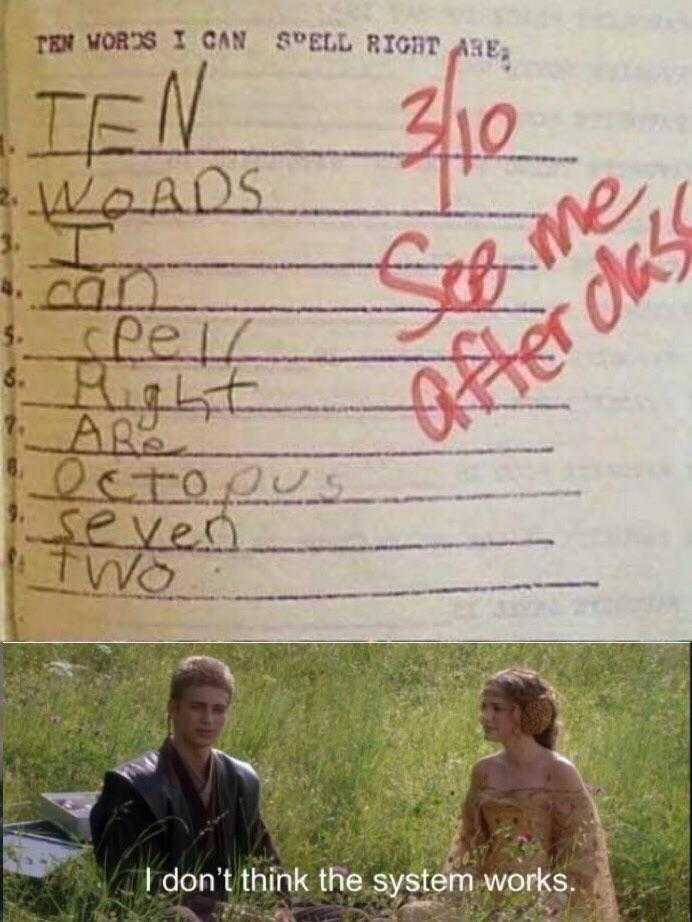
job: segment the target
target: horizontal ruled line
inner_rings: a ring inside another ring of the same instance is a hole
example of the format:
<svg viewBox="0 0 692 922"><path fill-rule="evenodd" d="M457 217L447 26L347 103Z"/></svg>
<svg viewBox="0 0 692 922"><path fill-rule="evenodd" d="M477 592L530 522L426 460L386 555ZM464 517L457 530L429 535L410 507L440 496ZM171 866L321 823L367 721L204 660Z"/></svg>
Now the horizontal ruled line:
<svg viewBox="0 0 692 922"><path fill-rule="evenodd" d="M132 148L130 149L114 149L89 151L77 149L31 151L26 156L31 159L64 157L147 156L154 157L158 156L175 157L218 156L298 158L406 159L412 151L335 149L308 149L286 148L273 149L251 148L210 148L189 150ZM461 160L465 159L506 161L511 162L541 162L575 164L579 159L573 155L516 154L454 153L431 152L425 156L432 160Z"/></svg>
<svg viewBox="0 0 692 922"><path fill-rule="evenodd" d="M104 305L96 307L71 303L61 304L41 304L33 308L43 311L90 311L98 313L109 312L135 313L139 312L160 313L186 312L197 313L248 313L313 314L387 314L439 314L439 307L382 306L350 305L337 306L317 305L296 306L284 305L259 305L255 306L227 305L126 305ZM464 311L454 311L455 314L544 314L548 308L528 306L518 307L497 307Z"/></svg>
<svg viewBox="0 0 692 922"><path fill-rule="evenodd" d="M83 590L74 590L31 584L27 588L33 591L54 594L100 598L127 599L138 599L156 601L215 602L219 601L248 602L332 601L337 600L379 598L394 598L451 594L531 591L567 589L598 589L600 584L596 581L584 580L576 581L535 582L478 586L451 586L408 589L344 591L324 593L257 595L154 595L143 593L102 593Z"/></svg>
<svg viewBox="0 0 692 922"><path fill-rule="evenodd" d="M173 456L168 452L146 452L106 451L72 450L55 447L26 444L23 449L28 452L82 456L126 457L147 458L159 457L192 458L251 459L269 458L292 459L389 458L450 457L470 455L543 454L548 454L554 451L553 446L463 449L453 450L410 450L352 451L324 451L302 452L298 451L232 452L181 452Z"/></svg>
<svg viewBox="0 0 692 922"><path fill-rule="evenodd" d="M402 505L418 503L452 502L521 499L562 498L577 498L581 496L581 490L553 490L547 491L489 492L470 494L448 494L388 496L378 497L350 497L330 498L316 497L300 499L217 499L182 499L178 500L113 498L107 500L103 497L84 496L72 494L68 496L31 492L27 495L32 499L51 502L90 503L147 506L196 506L229 508L242 507L303 506L372 505Z"/></svg>
<svg viewBox="0 0 692 922"><path fill-rule="evenodd" d="M487 361L493 357L487 354L464 354L458 357L441 354L425 354L403 355L398 354L362 355L249 355L245 354L231 357L210 355L152 356L122 357L95 354L79 355L26 354L21 358L27 362L97 362L107 364L114 363L122 365L129 364L197 364L201 366L208 364L349 364L456 361L460 358L470 361ZM530 357L545 361L554 360L555 356L551 354L537 354ZM523 358L519 353L508 353L505 358L516 360Z"/></svg>
<svg viewBox="0 0 692 922"><path fill-rule="evenodd" d="M36 536L28 536L24 539L29 543L52 546L85 548L96 550L150 551L160 553L248 554L287 554L320 553L379 552L503 548L541 546L554 546L554 539L539 539L499 540L456 542L419 542L392 544L387 543L351 545L308 545L240 547L231 548L215 547L180 547L106 543L93 544L75 541L65 542L58 538L44 538Z"/></svg>
<svg viewBox="0 0 692 922"><path fill-rule="evenodd" d="M209 414L226 413L230 415L275 414L290 413L323 414L393 413L414 412L414 406L406 404L362 405L325 405L253 406L234 407L232 411L227 407L183 407L159 405L155 407L115 405L109 407L100 405L54 403L46 401L24 401L20 405L26 408L50 409L71 411L106 412L137 412L200 413ZM571 405L564 403L506 404L495 403L491 411L532 411L536 410L563 411L571 411ZM455 404L458 408L466 410L488 410L482 404ZM439 411L439 406L435 404L418 408L428 411ZM204 399L200 397L188 399Z"/></svg>
<svg viewBox="0 0 692 922"><path fill-rule="evenodd" d="M191 209L156 209L140 207L129 207L117 218L109 218L107 210L97 208L49 209L50 217L59 216L82 216L102 215L105 220L118 220L129 215L145 216L149 218L154 218L171 216L203 218L208 216L259 217L400 217L443 219L482 219L517 220L537 218L540 213L533 211L504 211L458 210L443 211L426 209L379 209L357 208L340 209L336 208L239 208ZM45 217L45 213L39 209L30 209L26 213L32 217Z"/></svg>
<svg viewBox="0 0 692 922"><path fill-rule="evenodd" d="M47 263L33 263L28 265L31 270L43 270L72 269L80 271L100 271L106 269L182 269L205 270L228 269L274 271L303 270L312 271L373 270L382 268L381 262L347 262L331 261L309 262L277 261L212 261L190 262L186 261L170 262L91 262L80 264L56 261ZM540 267L534 263L510 263L479 265L470 262L466 268L503 269L514 271L535 271ZM402 270L443 270L449 267L444 263L391 263L388 268Z"/></svg>

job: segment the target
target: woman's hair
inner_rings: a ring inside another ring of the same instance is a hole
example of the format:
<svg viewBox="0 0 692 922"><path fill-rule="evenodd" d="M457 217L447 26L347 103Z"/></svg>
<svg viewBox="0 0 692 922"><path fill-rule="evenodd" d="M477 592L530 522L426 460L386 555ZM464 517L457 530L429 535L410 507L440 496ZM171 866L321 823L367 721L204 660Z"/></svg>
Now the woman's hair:
<svg viewBox="0 0 692 922"><path fill-rule="evenodd" d="M497 690L521 709L521 730L532 736L541 745L548 749L554 749L559 729L558 718L558 703L556 691L534 671L521 668L510 668L494 675L486 683L486 689Z"/></svg>
<svg viewBox="0 0 692 922"><path fill-rule="evenodd" d="M183 660L175 669L171 677L169 698L179 702L185 690L190 687L211 686L223 690L229 695L229 704L235 693L235 680L228 666L219 660L208 656L192 656Z"/></svg>

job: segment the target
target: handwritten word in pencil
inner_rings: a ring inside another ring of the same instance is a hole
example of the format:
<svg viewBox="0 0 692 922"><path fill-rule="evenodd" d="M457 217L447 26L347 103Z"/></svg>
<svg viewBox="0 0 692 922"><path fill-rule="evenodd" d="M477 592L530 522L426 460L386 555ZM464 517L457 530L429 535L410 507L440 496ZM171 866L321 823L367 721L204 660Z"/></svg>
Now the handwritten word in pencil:
<svg viewBox="0 0 692 922"><path fill-rule="evenodd" d="M122 143L125 136L129 140L141 130L124 115L124 110L136 109L146 100L140 95L104 92L92 94L69 90L41 90L35 96L47 104L47 132L48 152L54 152L63 144L74 144L76 138L85 154L87 167L91 166L94 155L123 155L134 152L134 145ZM201 62L186 111L177 70L171 71L165 82L160 103L157 138L161 148L166 142L170 108L175 105L179 129L184 149L189 151L195 124L196 116L202 93L207 62ZM75 125L80 130L75 136ZM101 143L104 138L108 139L105 144Z"/></svg>
<svg viewBox="0 0 692 922"><path fill-rule="evenodd" d="M48 538L34 538L32 542L56 547L47 554L55 559L56 577L60 584L79 582L81 576L91 589L125 590L130 586L152 596L168 590L178 575L176 566L156 556L167 552L232 553L244 549L239 540L237 518L241 507L252 502L272 504L272 499L304 494L306 487L317 492L322 502L337 501L343 488L333 473L324 475L305 467L268 472L261 464L254 463L237 467L226 481L220 494L209 485L209 474L198 468L188 468L183 471L156 464L127 471L112 466L95 471L79 456L68 456L57 465L53 480L55 498L68 504L57 515L60 532ZM200 504L204 510L202 517L180 516L159 505L172 504ZM84 509L84 489L95 491L103 505ZM155 511L122 512L122 507L136 503L153 506ZM272 547L245 548L256 553L270 552ZM249 499L259 494L269 498L263 500Z"/></svg>
<svg viewBox="0 0 692 922"><path fill-rule="evenodd" d="M217 163L212 163L197 171L189 181L167 175L153 181L151 190L144 194L123 184L97 189L91 174L77 185L68 179L58 180L51 191L42 179L37 182L42 215L46 222L54 226L70 227L78 224L81 215L94 215L111 224L132 212L145 215L170 214L196 214L215 213L231 202L235 207L249 211L257 211L262 205L262 195L255 178L259 171L257 167L245 168L237 177Z"/></svg>
<svg viewBox="0 0 692 922"><path fill-rule="evenodd" d="M56 466L52 481L56 497L63 499L77 499L85 493L94 496L97 501L104 502L155 504L159 502L182 504L190 500L229 504L236 499L272 499L283 496L305 496L305 490L316 491L317 497L325 501L340 499L344 487L332 472L323 473L308 466L298 466L277 463L269 466L255 462L234 465L228 471L225 467L212 476L210 470L189 466L173 466L165 459L149 458L145 466L140 455L126 471L121 468L121 458L114 462L95 461L91 456L74 454L64 457ZM212 479L223 482L223 489L215 491Z"/></svg>

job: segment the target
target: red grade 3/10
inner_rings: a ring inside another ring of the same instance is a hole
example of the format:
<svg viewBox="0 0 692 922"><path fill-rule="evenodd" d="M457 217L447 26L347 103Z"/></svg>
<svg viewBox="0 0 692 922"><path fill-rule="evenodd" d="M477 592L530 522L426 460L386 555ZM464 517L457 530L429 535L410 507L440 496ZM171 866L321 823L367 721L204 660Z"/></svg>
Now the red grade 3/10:
<svg viewBox="0 0 692 922"><path fill-rule="evenodd" d="M544 320L527 328L514 348L505 348L487 326L480 331L463 329L454 335L449 355L456 372L447 376L434 366L423 366L412 379L412 402L416 420L427 437L436 442L444 441L457 425L466 430L473 421L467 410L475 407L491 412L496 406L490 387L499 377L511 383L519 397L525 397L533 384L551 381L562 371L565 362L541 355L547 348L566 356L574 346L564 321L572 306L566 301L551 309ZM626 298L637 305L655 283L686 281L692 261L692 227L684 221L684 207L688 182L679 183L670 212L670 231L664 231L660 207L649 213L649 231L646 243L632 242L622 257L605 243L595 250L596 271L586 285L584 297L585 311L596 332L609 334L620 321ZM431 320L418 327L401 331L397 337L403 344L421 339L449 314L492 309L504 291L508 268L497 263L497 242L488 237L474 249L469 260L455 259L443 268L439 285L394 272L395 259L401 249L411 246L424 253L431 243L427 235L416 229L399 234L386 249L378 265L379 280L385 287L429 300L438 307ZM583 206L570 194L558 200L554 212L539 215L526 239L543 267L549 270L571 252L574 230L584 236L609 234L619 227L639 205L648 190L644 184L624 203L619 178L610 175L597 180ZM433 139L423 149L405 158L404 169L438 153L440 212L450 208L452 105L459 50L455 48L448 57L443 91L442 116L440 122L422 121L438 94L436 87L426 87L406 97L403 107L422 101L421 107L406 128L410 134L430 133ZM516 109L505 102L488 109L481 124L480 144L485 154L496 153L506 145L517 123ZM462 144L462 170L467 176L473 164L468 115L465 108L456 114ZM471 366L463 348L482 345L488 356ZM504 131L493 142L490 127L498 117L505 120ZM657 261L663 257L677 257L677 268ZM459 401L469 394L475 402L464 406Z"/></svg>
<svg viewBox="0 0 692 922"><path fill-rule="evenodd" d="M405 109L419 103L419 107L407 125L405 130L412 135L428 135L431 139L428 144L405 158L402 165L405 170L431 157L436 157L439 162L439 210L444 213L451 207L451 168L453 160L460 159L463 174L468 175L472 171L474 158L495 156L506 147L514 132L517 120L517 111L511 104L504 102L493 105L484 112L479 125L477 141L481 152L474 150L471 124L466 107L454 112L454 96L461 46L456 46L448 55L442 92L441 114L438 120L425 118L439 94L439 89L433 85L419 89L406 97L400 106ZM459 147L457 152L452 152L452 140L455 127L459 134Z"/></svg>

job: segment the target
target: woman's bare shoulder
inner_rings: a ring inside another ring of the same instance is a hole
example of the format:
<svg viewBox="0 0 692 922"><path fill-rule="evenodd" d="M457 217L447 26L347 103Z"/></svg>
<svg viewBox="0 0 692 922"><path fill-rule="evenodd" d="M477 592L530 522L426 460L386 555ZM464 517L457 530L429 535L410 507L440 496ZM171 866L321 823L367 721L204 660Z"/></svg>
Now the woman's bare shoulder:
<svg viewBox="0 0 692 922"><path fill-rule="evenodd" d="M479 788L483 788L491 785L492 781L496 774L500 763L500 754L496 753L480 758L473 766L471 772L471 779L472 787Z"/></svg>
<svg viewBox="0 0 692 922"><path fill-rule="evenodd" d="M550 784L564 789L575 790L580 790L583 786L583 781L578 770L570 760L556 752L550 752L550 756L548 760L548 767L547 780Z"/></svg>

